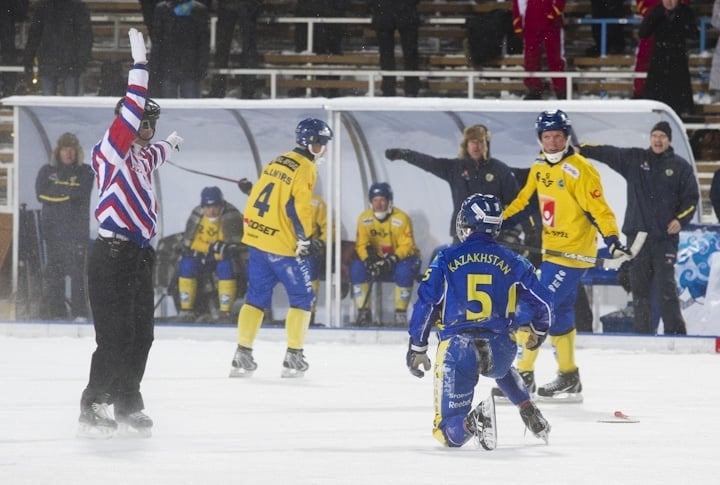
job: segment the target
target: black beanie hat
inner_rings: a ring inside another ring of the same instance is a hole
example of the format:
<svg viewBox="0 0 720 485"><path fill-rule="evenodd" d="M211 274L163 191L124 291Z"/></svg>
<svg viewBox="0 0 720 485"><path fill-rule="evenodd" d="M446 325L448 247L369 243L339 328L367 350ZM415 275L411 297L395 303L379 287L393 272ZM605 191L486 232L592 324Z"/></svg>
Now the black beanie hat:
<svg viewBox="0 0 720 485"><path fill-rule="evenodd" d="M668 122L666 121L660 121L654 125L650 133L652 134L652 133L656 131L660 131L666 134L669 140L672 141L672 131L670 126Z"/></svg>

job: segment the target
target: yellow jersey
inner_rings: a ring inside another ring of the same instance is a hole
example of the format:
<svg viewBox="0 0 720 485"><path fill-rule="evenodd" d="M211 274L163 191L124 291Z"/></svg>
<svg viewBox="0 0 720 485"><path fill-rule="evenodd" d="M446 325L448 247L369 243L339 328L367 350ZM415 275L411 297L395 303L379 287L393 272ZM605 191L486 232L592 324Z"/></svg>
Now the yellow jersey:
<svg viewBox="0 0 720 485"><path fill-rule="evenodd" d="M525 185L514 200L508 205L504 212L504 217L508 218L521 211L528 205L530 198L536 193L538 199L542 224L542 246L546 249L573 253L593 257L597 256L597 233L599 229L603 237L619 234L616 219L604 196L600 175L588 160L571 150L570 154L556 164L550 164L541 155L532 166ZM592 263L573 260L556 256L544 255L544 260L565 266L578 268L591 267Z"/></svg>
<svg viewBox="0 0 720 485"><path fill-rule="evenodd" d="M419 256L419 250L415 244L412 223L408 215L399 209L393 208L390 214L383 221L377 220L371 208L364 211L359 217L357 222L356 251L361 260L365 261L368 256L367 247L370 243L375 250L378 257L384 257L393 254L400 260L413 256Z"/></svg>
<svg viewBox="0 0 720 485"><path fill-rule="evenodd" d="M244 212L244 230L242 242L248 245L267 252L283 256L295 256L296 243L299 238L307 239L313 234L313 212L312 197L317 178L317 170L313 161L307 157L301 149L296 149L278 157L265 166L257 183L253 185Z"/></svg>

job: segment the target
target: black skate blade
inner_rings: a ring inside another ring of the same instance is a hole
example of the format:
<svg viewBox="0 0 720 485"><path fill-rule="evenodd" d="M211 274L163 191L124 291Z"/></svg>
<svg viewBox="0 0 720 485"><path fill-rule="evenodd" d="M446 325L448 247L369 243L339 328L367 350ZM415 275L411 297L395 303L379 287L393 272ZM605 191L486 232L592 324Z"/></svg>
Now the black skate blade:
<svg viewBox="0 0 720 485"><path fill-rule="evenodd" d="M247 378L252 377L254 371L249 371L245 369L241 368L237 368L233 367L231 369L228 377L233 378Z"/></svg>
<svg viewBox="0 0 720 485"><path fill-rule="evenodd" d="M80 424L76 433L76 437L80 439L109 439L113 438L116 428L109 426L94 426L86 424Z"/></svg>

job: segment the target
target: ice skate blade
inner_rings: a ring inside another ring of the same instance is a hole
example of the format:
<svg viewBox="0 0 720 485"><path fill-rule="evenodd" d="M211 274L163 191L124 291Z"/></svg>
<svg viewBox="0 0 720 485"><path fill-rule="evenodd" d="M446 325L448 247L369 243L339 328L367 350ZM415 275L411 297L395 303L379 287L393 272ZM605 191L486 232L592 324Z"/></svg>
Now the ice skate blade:
<svg viewBox="0 0 720 485"><path fill-rule="evenodd" d="M80 439L111 439L115 432L115 428L107 426L93 426L86 424L80 424L76 433L76 437Z"/></svg>
<svg viewBox="0 0 720 485"><path fill-rule="evenodd" d="M492 395L482 402L483 421L482 428L479 438L479 443L482 448L489 451L494 450L497 445L496 416L495 407L495 397Z"/></svg>
<svg viewBox="0 0 720 485"><path fill-rule="evenodd" d="M249 371L245 369L241 368L237 368L233 367L230 371L229 376L231 378L249 378L253 376L254 371Z"/></svg>
<svg viewBox="0 0 720 485"><path fill-rule="evenodd" d="M152 435L152 428L149 427L145 428L135 428L127 424L123 423L119 423L117 431L115 432L115 436L119 439L141 439L150 438Z"/></svg>
<svg viewBox="0 0 720 485"><path fill-rule="evenodd" d="M283 367L281 374L281 378L302 378L306 372L293 369Z"/></svg>
<svg viewBox="0 0 720 485"><path fill-rule="evenodd" d="M559 393L552 396L543 396L539 394L536 395L535 400L538 402L555 403L583 403L583 397L582 393Z"/></svg>
<svg viewBox="0 0 720 485"><path fill-rule="evenodd" d="M539 439L541 439L544 443L546 445L550 444L549 443L548 432L547 430L536 434L534 435Z"/></svg>

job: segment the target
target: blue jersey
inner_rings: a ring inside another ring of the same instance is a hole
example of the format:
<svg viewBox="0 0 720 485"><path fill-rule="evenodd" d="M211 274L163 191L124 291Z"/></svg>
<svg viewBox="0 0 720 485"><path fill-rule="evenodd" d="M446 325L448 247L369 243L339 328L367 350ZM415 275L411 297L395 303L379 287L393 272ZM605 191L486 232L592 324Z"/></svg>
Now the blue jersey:
<svg viewBox="0 0 720 485"><path fill-rule="evenodd" d="M501 246L488 234L474 233L464 242L439 251L429 266L418 288L418 298L414 306L409 327L409 331L413 344L426 345L431 328L439 316L438 330L441 340L462 332L485 331L504 333L512 332L519 324L514 321L517 305L524 304L537 331L546 331L552 322L553 314L551 293L539 283L532 266L525 258Z"/></svg>

